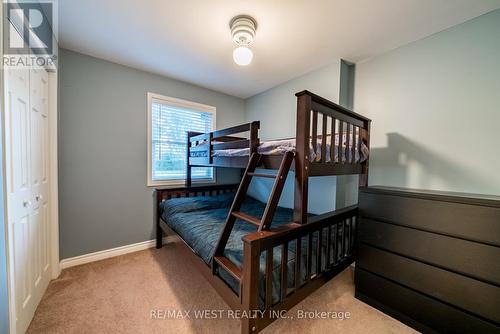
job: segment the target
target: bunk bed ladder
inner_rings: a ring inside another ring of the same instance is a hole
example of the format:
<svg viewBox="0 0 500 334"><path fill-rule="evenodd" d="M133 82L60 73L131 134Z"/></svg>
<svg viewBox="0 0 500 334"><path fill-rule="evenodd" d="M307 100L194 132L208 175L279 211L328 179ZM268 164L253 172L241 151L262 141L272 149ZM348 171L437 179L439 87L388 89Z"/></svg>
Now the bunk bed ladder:
<svg viewBox="0 0 500 334"><path fill-rule="evenodd" d="M238 219L254 225L261 231L269 229L281 195L286 179L289 170L294 157L294 152L286 152L283 156L277 175L254 173L261 160L261 155L257 153L253 153L249 161L234 199L214 253L212 264L212 272L216 275L216 267L220 266L236 279L241 282L242 272L237 266L224 256L224 250L237 218ZM240 211L251 181L253 177L263 177L275 179L274 184L262 217L260 218L252 216Z"/></svg>

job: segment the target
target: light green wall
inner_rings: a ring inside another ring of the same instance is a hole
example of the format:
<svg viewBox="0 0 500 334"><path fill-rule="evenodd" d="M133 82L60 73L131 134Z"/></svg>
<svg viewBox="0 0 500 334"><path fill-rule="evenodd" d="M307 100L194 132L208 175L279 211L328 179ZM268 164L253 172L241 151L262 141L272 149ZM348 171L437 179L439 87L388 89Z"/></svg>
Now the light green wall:
<svg viewBox="0 0 500 334"><path fill-rule="evenodd" d="M500 146L497 136L500 132L500 10L495 11L357 65L355 81L355 110L372 119L370 170L370 184L490 194L500 195Z"/></svg>
<svg viewBox="0 0 500 334"><path fill-rule="evenodd" d="M146 187L147 156L146 125L146 95L148 91L217 107L217 127L223 128L244 122L244 100L192 85L62 49L60 51L59 160L60 232L60 251L62 259L88 253L152 239L154 230L151 190ZM239 170L228 170L218 174L218 183L238 182Z"/></svg>
<svg viewBox="0 0 500 334"><path fill-rule="evenodd" d="M260 136L264 139L271 139L295 137L296 125L296 100L295 93L307 90L338 103L340 86L340 59L329 65L282 84L246 100L246 107L245 114L247 121L260 120L261 124ZM314 213L322 213L335 209L336 187L336 177L316 177L310 178L309 189L309 210ZM272 180L255 178L252 183L248 193L265 202L272 188ZM281 206L293 208L294 183L294 173L290 173L287 179L280 202Z"/></svg>

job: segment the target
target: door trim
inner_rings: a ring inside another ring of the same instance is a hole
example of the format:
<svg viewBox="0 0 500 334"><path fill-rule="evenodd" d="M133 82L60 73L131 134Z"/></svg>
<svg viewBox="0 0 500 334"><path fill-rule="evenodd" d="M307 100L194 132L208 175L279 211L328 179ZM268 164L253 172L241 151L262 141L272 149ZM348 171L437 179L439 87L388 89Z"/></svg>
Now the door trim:
<svg viewBox="0 0 500 334"><path fill-rule="evenodd" d="M51 276L53 280L60 275L61 270L60 266L59 247L59 218L58 211L59 209L58 202L58 120L57 104L58 98L58 72L48 72L49 106L48 104L49 124L49 182L49 192L50 196L49 205L49 219L51 227L51 233L50 238L51 242L51 265L52 271Z"/></svg>
<svg viewBox="0 0 500 334"><path fill-rule="evenodd" d="M0 137L2 148L1 152L2 154L1 169L3 183L0 186L3 193L3 198L4 214L3 216L5 245L6 263L6 272L8 303L9 333L15 333L15 316L13 288L13 284L11 276L11 271L10 238L10 233L8 220L7 201L6 173L5 148L6 141L5 138L5 114L7 103L5 95L4 74L3 68L0 72L0 95L1 99L0 106L1 115L0 113L1 139ZM3 59L4 52L3 51L3 24L0 24L0 55ZM3 17L3 6L0 6L0 17Z"/></svg>

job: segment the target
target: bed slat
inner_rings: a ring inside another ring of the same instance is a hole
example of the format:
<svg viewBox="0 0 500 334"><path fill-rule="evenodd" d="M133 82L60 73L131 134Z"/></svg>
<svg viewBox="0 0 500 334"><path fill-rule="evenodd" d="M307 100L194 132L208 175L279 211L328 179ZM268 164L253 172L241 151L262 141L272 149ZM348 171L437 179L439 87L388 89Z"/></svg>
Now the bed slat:
<svg viewBox="0 0 500 334"><path fill-rule="evenodd" d="M319 276L322 270L321 262L322 258L322 229L319 229L318 232L317 248L316 253L316 275Z"/></svg>
<svg viewBox="0 0 500 334"><path fill-rule="evenodd" d="M334 236L333 253L333 264L335 265L337 262L338 244L338 223L334 225L333 224L334 232Z"/></svg>
<svg viewBox="0 0 500 334"><path fill-rule="evenodd" d="M296 239L296 245L295 264L295 274L294 272L295 291L297 291L300 287L300 272L301 252L301 237L300 237Z"/></svg>
<svg viewBox="0 0 500 334"><path fill-rule="evenodd" d="M347 255L351 255L352 251L352 240L353 228L352 223L353 225L353 219L351 218L349 218L349 232L348 237L349 235L348 242L348 250Z"/></svg>
<svg viewBox="0 0 500 334"><path fill-rule="evenodd" d="M287 295L288 283L287 277L288 273L287 274L288 266L288 242L286 242L282 245L281 264L281 277L280 282L281 280L280 288L281 286L281 302L285 299Z"/></svg>
<svg viewBox="0 0 500 334"><path fill-rule="evenodd" d="M355 248L357 240L357 233L356 235L357 227L357 219L354 215L354 217L352 217L352 226L353 234L351 240L351 248L355 253Z"/></svg>
<svg viewBox="0 0 500 334"><path fill-rule="evenodd" d="M233 134L245 132L250 130L251 126L251 123L248 123L244 124L228 128L225 129L212 132L213 138L216 139L220 137L225 137Z"/></svg>
<svg viewBox="0 0 500 334"><path fill-rule="evenodd" d="M354 164L356 163L356 154L355 156L356 150L356 139L357 139L356 135L358 128L358 127L353 126L352 142L351 155L351 163Z"/></svg>
<svg viewBox="0 0 500 334"><path fill-rule="evenodd" d="M222 143L213 144L213 150L217 150L234 149L248 148L251 142L247 139L243 140L233 141L230 141Z"/></svg>
<svg viewBox="0 0 500 334"><path fill-rule="evenodd" d="M350 131L351 125L348 123L346 123L346 138L345 155L345 160L346 164L350 164L349 153L350 147L349 149L350 143Z"/></svg>
<svg viewBox="0 0 500 334"><path fill-rule="evenodd" d="M327 116L328 115L324 114L322 116L322 129L321 148L321 161L322 163L326 163L326 149L327 129Z"/></svg>
<svg viewBox="0 0 500 334"><path fill-rule="evenodd" d="M272 289L273 267L273 247L270 247L267 251L266 257L265 286L265 305L266 309L269 309L272 305Z"/></svg>
<svg viewBox="0 0 500 334"><path fill-rule="evenodd" d="M343 257L345 257L349 252L349 230L350 228L349 219L346 219L345 222L344 229L345 227L344 242L345 243Z"/></svg>
<svg viewBox="0 0 500 334"><path fill-rule="evenodd" d="M350 255L352 250L351 246L352 230L352 219L350 218L349 217L348 232L347 249L346 256Z"/></svg>
<svg viewBox="0 0 500 334"><path fill-rule="evenodd" d="M216 140L218 142L224 142L237 141L243 140L247 139L243 137L229 136L220 136L222 137L217 137Z"/></svg>
<svg viewBox="0 0 500 334"><path fill-rule="evenodd" d="M342 155L343 139L343 121L339 120L339 126L338 145L338 163L341 164L343 163Z"/></svg>
<svg viewBox="0 0 500 334"><path fill-rule="evenodd" d="M309 281L311 277L312 267L312 245L313 237L312 233L309 233L308 235L307 250L307 274L306 279Z"/></svg>
<svg viewBox="0 0 500 334"><path fill-rule="evenodd" d="M326 263L326 267L327 269L330 267L331 251L331 239L332 235L331 230L331 226L328 226L327 229L327 240Z"/></svg>
<svg viewBox="0 0 500 334"><path fill-rule="evenodd" d="M342 234L341 245L340 260L344 257L345 251L345 220L343 220L341 224L342 224Z"/></svg>
<svg viewBox="0 0 500 334"><path fill-rule="evenodd" d="M331 129L330 148L330 161L331 163L335 163L335 139L336 135L335 130L335 125L336 119L332 117L331 118Z"/></svg>
<svg viewBox="0 0 500 334"><path fill-rule="evenodd" d="M317 154L317 130L318 116L318 112L316 111L312 111L312 148L314 153Z"/></svg>

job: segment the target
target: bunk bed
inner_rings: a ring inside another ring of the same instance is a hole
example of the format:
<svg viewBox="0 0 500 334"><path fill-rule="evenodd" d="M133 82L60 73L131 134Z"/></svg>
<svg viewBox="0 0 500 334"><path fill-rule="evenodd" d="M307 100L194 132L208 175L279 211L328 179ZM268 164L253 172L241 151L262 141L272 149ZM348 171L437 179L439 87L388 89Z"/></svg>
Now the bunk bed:
<svg viewBox="0 0 500 334"><path fill-rule="evenodd" d="M154 216L157 231L156 247L162 247L163 233L177 233L184 242L184 249L196 266L232 309L242 311L242 333L257 333L348 266L356 259L358 205L355 205L319 215L308 214L308 178L316 176L359 174L359 186L366 186L368 181L370 120L308 91L297 93L296 138L262 143L259 138L260 123L257 121L208 133L189 132L187 138L187 172L186 187L171 189L155 189ZM240 184L193 187L191 183L191 168L195 166L237 168L244 170ZM253 177L273 178L274 183L267 203L262 203L246 194ZM289 170L293 170L295 176L294 209L278 208L278 202ZM256 169L276 169L277 174L259 173Z"/></svg>

